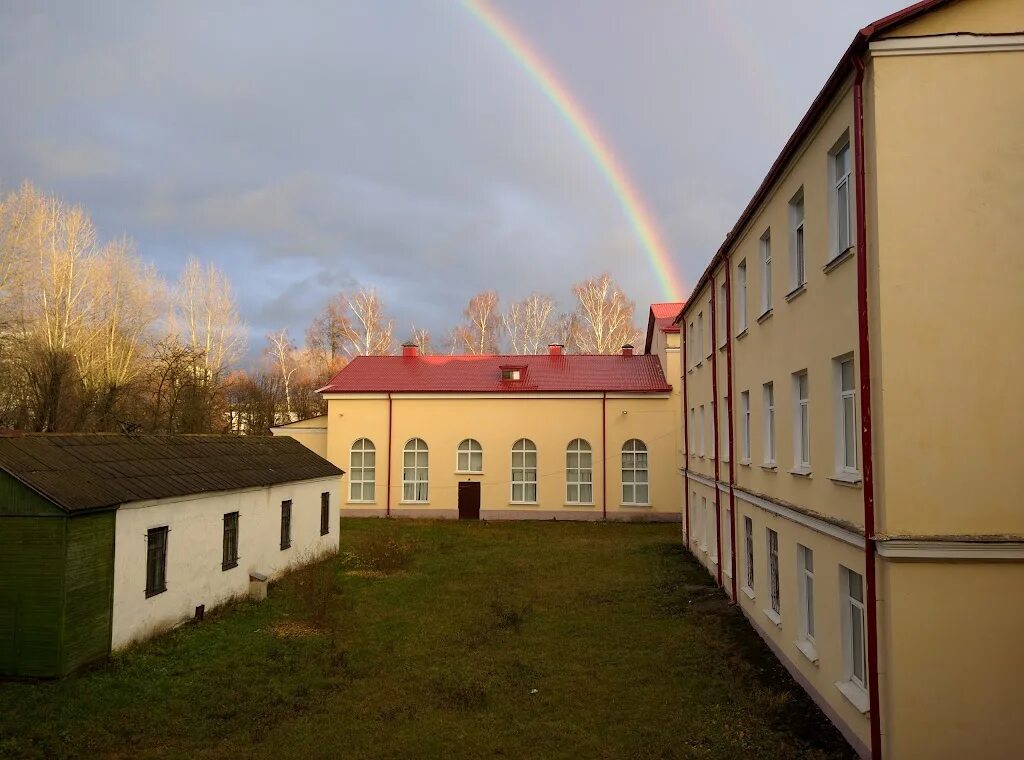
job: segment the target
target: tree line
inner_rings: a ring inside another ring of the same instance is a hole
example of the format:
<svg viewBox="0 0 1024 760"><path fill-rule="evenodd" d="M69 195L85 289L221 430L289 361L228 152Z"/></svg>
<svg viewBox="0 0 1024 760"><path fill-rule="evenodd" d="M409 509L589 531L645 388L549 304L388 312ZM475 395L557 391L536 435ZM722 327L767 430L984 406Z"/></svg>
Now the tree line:
<svg viewBox="0 0 1024 760"><path fill-rule="evenodd" d="M177 282L167 282L140 256L129 237L102 242L86 210L44 194L28 183L0 198L0 429L73 432L239 433L266 434L271 426L323 413L324 403L316 391L355 356L395 354L403 340L416 342L422 354L544 353L549 343L562 343L568 352L610 354L641 337L634 323L635 306L606 273L574 285L575 309L561 314L552 295L534 293L503 306L496 290L477 293L468 302L461 322L437 338L415 324L401 337L378 292L370 287L336 294L313 319L299 342L286 329L267 334L259 360L249 367L241 366L247 354L247 336L228 277L213 264L189 257Z"/></svg>

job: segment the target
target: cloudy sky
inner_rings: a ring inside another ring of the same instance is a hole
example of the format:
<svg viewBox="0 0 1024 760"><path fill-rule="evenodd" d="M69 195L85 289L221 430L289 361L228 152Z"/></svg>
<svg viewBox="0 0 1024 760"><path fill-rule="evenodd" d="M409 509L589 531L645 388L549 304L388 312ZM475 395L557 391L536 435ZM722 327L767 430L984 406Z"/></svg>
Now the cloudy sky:
<svg viewBox="0 0 1024 760"><path fill-rule="evenodd" d="M267 331L285 326L297 337L333 292L372 285L381 293L403 339L414 322L439 334L455 323L472 293L494 287L507 301L535 290L556 295L567 308L572 282L608 270L645 314L646 304L668 295L593 158L532 78L464 6L454 0L324 0L320 2L0 2L0 187L10 189L26 179L90 210L104 239L127 233L168 279L175 280L187 255L213 260L231 276L256 350ZM601 131L638 190L664 238L687 293L858 28L906 4L900 0L675 0L494 0L493 6L543 57Z"/></svg>

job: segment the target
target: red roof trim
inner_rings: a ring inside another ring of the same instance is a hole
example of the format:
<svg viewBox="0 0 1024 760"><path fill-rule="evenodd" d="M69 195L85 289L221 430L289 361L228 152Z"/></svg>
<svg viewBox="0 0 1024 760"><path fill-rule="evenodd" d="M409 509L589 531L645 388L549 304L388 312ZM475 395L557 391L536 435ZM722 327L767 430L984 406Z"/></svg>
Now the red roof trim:
<svg viewBox="0 0 1024 760"><path fill-rule="evenodd" d="M852 72L853 59L862 55L872 40L895 26L905 23L956 0L923 0L871 23L859 30L801 120L736 222L696 283L686 304L690 303L700 292L763 201L785 167ZM682 320L686 307L685 303L673 321L677 325Z"/></svg>

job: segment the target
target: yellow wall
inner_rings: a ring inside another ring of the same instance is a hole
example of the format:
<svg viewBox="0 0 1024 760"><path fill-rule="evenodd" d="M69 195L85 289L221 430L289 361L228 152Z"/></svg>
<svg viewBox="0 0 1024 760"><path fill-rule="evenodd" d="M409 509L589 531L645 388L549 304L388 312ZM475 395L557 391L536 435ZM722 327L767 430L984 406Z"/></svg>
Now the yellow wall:
<svg viewBox="0 0 1024 760"><path fill-rule="evenodd" d="M982 34L1016 32L1024 31L1024 5L1017 0L959 0L936 12L927 14L912 22L903 25L888 36L913 36L947 34L968 31Z"/></svg>
<svg viewBox="0 0 1024 760"><path fill-rule="evenodd" d="M289 424L271 428L271 434L276 436L281 435L286 435L294 438L321 457L327 458L327 437L326 432L327 418L325 414L316 417L300 420Z"/></svg>

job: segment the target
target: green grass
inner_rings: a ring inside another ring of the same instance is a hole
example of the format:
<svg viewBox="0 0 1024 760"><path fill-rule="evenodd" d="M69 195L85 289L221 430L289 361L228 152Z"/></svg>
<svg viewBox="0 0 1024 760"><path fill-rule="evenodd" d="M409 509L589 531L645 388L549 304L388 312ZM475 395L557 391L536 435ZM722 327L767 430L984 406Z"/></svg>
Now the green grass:
<svg viewBox="0 0 1024 760"><path fill-rule="evenodd" d="M680 545L678 525L345 520L342 524L342 554L324 566L332 581L322 585L331 596L329 621L298 636L280 636L281 628L308 620L312 594L300 592L316 573L299 574L276 584L263 604L235 603L158 639L115 656L110 663L57 682L0 683L0 757L220 757L375 758L439 757L633 758L852 757L849 748Z"/></svg>

